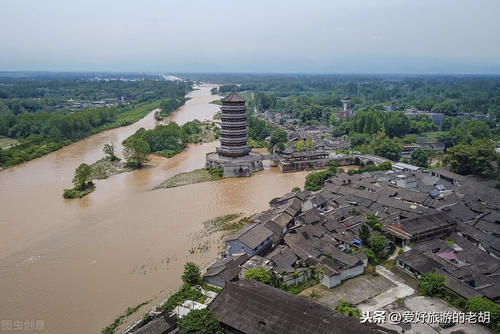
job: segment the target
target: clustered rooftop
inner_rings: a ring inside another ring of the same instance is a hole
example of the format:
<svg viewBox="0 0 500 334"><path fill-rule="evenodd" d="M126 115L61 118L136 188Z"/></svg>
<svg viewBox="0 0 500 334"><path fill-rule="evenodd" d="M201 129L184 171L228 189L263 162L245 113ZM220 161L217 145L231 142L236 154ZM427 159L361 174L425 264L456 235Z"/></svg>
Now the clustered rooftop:
<svg viewBox="0 0 500 334"><path fill-rule="evenodd" d="M311 268L318 268L320 284L330 287L341 284L342 280L362 274L368 259L361 250L360 228L368 215L374 215L383 227L383 231L372 230L371 234L377 234L387 239L391 245L401 245L405 251L397 257L397 267L412 275L434 272L445 277L445 286L464 298L483 296L500 303L500 197L492 182L457 175L443 168L434 169L427 173L417 170L413 172L402 172L395 167L395 171L381 171L350 175L343 173L330 178L319 192L302 191L292 192L270 201L270 209L254 216L244 228L226 238L227 252L225 259L208 267L203 278L207 282L225 289L207 306L216 316L226 332L254 334L261 333L396 333L390 329L372 324L362 324L356 319L348 317L305 298L293 295L256 281L243 280L245 269L260 268L273 273L288 285L311 278ZM157 321L167 326L169 319L158 317Z"/></svg>
<svg viewBox="0 0 500 334"><path fill-rule="evenodd" d="M438 168L426 173L421 171L409 172L382 171L350 175L343 173L330 178L323 189L317 192L303 191L289 193L270 202L271 208L253 217L250 224L236 234L227 238L228 255L239 261L226 260L232 273L216 283L221 286L241 276L242 263L241 252L253 258L261 258L260 262L281 276L284 282L292 281L289 277L308 276L306 268L321 266L325 272L319 283L329 287L340 284L344 279L361 274L366 264L366 256L359 249L361 245L359 231L368 214L373 214L381 224L384 232L373 230L371 234L379 234L395 245L403 246L405 251L396 262L400 268L411 274L418 275L436 270L446 278L446 286L465 298L473 296L484 296L500 302L500 196L492 183L454 174L443 168ZM217 274L209 270L204 279L213 283ZM218 267L219 272L224 273L224 267Z"/></svg>

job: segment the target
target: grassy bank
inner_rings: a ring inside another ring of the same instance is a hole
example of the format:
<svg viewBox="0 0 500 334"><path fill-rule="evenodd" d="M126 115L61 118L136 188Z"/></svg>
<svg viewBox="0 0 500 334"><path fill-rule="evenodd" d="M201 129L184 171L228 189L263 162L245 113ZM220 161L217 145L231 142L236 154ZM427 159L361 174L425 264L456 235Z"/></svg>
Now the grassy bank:
<svg viewBox="0 0 500 334"><path fill-rule="evenodd" d="M113 322L113 323L106 327L102 329L101 333L104 334L113 334L115 333L117 328L124 322L127 317L133 314L139 310L142 306L146 305L150 302L149 301L138 304L134 307L130 307L123 313L116 318Z"/></svg>
<svg viewBox="0 0 500 334"><path fill-rule="evenodd" d="M219 136L219 129L214 122L201 122L197 120L193 120L180 126L175 122L171 122L165 125L157 125L154 129L146 130L142 128L122 142L125 146L136 140L144 141L149 147L149 153L169 158L183 151L189 143L207 143L216 140Z"/></svg>
<svg viewBox="0 0 500 334"><path fill-rule="evenodd" d="M218 169L209 169L204 168L200 169L197 169L190 172L186 172L174 175L165 181L158 185L152 189L172 188L190 184L219 180L223 178L222 174L222 170Z"/></svg>
<svg viewBox="0 0 500 334"><path fill-rule="evenodd" d="M236 219L240 217L240 214L230 214L222 216L216 217L209 220L203 222L204 229L207 233L222 232L234 232L238 230L248 223L249 217L244 217L236 221Z"/></svg>
<svg viewBox="0 0 500 334"><path fill-rule="evenodd" d="M112 161L107 158L103 158L90 165L92 169L92 179L105 179L111 176L125 172L133 170L133 168L125 167L125 163L119 160Z"/></svg>
<svg viewBox="0 0 500 334"><path fill-rule="evenodd" d="M63 196L65 199L69 199L80 198L94 191L96 187L94 186L96 185L92 184L82 190L79 190L74 188L68 189L64 189Z"/></svg>
<svg viewBox="0 0 500 334"><path fill-rule="evenodd" d="M129 107L124 111L116 114L113 120L84 132L81 132L73 138L45 138L40 135L32 135L24 139L19 140L17 145L11 147L3 150L1 160L0 158L1 167L7 168L42 156L57 150L72 143L94 134L107 130L131 124L137 121L145 116L154 109L159 107L161 100L153 102L137 104ZM79 112L84 113L85 111Z"/></svg>

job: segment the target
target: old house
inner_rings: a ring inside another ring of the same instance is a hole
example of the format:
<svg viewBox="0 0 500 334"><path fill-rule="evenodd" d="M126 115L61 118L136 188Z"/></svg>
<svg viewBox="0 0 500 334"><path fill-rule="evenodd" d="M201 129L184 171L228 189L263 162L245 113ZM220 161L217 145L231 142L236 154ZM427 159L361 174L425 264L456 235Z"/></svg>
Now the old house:
<svg viewBox="0 0 500 334"><path fill-rule="evenodd" d="M396 181L397 186L401 188L411 189L412 188L416 188L417 186L417 178L413 177L409 177L407 178L401 178Z"/></svg>
<svg viewBox="0 0 500 334"><path fill-rule="evenodd" d="M456 231L457 223L456 219L448 215L444 212L435 212L428 214L407 219L403 219L398 223L387 224L386 228L387 232L395 238L396 243L402 244L403 246L411 242L415 243L444 236Z"/></svg>
<svg viewBox="0 0 500 334"><path fill-rule="evenodd" d="M342 252L335 248L332 253L328 254L328 257L324 257L320 260L318 265L320 269L319 279L321 284L329 288L339 285L344 280L363 274L367 263L353 255Z"/></svg>
<svg viewBox="0 0 500 334"><path fill-rule="evenodd" d="M222 288L229 282L238 279L238 276L241 270L241 265L247 261L250 257L247 253L240 254L229 256L220 261L209 266L206 271L203 275L203 280L208 283Z"/></svg>
<svg viewBox="0 0 500 334"><path fill-rule="evenodd" d="M326 334L345 334L349 333L366 334L375 334L394 333L393 331L373 325L364 325L357 319L340 314L331 309L299 296L294 295L253 280L230 282L208 307L217 317L224 329L225 333L252 334L301 334L305 333Z"/></svg>
<svg viewBox="0 0 500 334"><path fill-rule="evenodd" d="M399 162L397 163L392 164L392 169L397 172L408 172L415 173L421 169L420 167L409 164Z"/></svg>
<svg viewBox="0 0 500 334"><path fill-rule="evenodd" d="M252 223L246 225L237 232L227 237L225 241L228 255L232 255L242 253L246 253L252 256L256 254L259 254L264 250L271 246L272 240L273 232L266 228L261 224L253 223Z"/></svg>
<svg viewBox="0 0 500 334"><path fill-rule="evenodd" d="M463 182L465 181L465 177L455 173L450 172L447 168L443 167L439 167L431 170L431 174L432 176L436 176L451 183L455 185L459 185Z"/></svg>
<svg viewBox="0 0 500 334"><path fill-rule="evenodd" d="M175 333L178 329L176 316L171 313L165 311L151 319L150 318L146 318L147 323L132 333L136 334L162 334Z"/></svg>

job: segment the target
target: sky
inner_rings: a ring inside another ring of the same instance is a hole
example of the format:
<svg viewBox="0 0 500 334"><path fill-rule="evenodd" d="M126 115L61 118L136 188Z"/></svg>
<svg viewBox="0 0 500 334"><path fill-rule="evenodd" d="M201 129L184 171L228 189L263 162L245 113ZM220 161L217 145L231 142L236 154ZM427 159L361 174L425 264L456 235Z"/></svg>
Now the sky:
<svg viewBox="0 0 500 334"><path fill-rule="evenodd" d="M360 73L403 73L500 74L500 0L287 0L210 0L13 0L0 0L0 70L97 71L127 71L176 73L181 72Z"/></svg>

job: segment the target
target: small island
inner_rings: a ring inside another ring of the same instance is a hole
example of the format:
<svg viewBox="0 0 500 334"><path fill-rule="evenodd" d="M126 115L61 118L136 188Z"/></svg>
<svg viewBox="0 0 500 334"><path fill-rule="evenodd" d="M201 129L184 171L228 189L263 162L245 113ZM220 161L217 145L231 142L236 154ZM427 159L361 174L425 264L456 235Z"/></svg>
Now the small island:
<svg viewBox="0 0 500 334"><path fill-rule="evenodd" d="M195 119L181 126L174 122L164 125L158 125L154 129L148 130L141 128L134 134L123 141L123 155L126 161L122 162L115 154L113 143L105 144L103 150L105 157L90 165L83 163L75 170L75 175L73 179L73 188L64 190L63 197L67 199L80 198L95 190L95 185L91 180L105 179L111 176L143 167L148 158L149 153L169 158L181 152L191 143L205 143L215 141L219 136L219 130L214 122L201 122ZM154 188L169 188L194 183L217 180L222 178L222 170L215 168L206 168L176 175Z"/></svg>
<svg viewBox="0 0 500 334"><path fill-rule="evenodd" d="M197 169L190 172L185 172L177 174L171 177L165 181L158 185L153 188L153 190L164 188L172 188L192 184L219 180L223 178L223 169L217 168L200 168L202 169Z"/></svg>
<svg viewBox="0 0 500 334"><path fill-rule="evenodd" d="M90 193L95 190L95 186L91 179L92 169L88 164L82 163L75 171L74 177L72 181L74 185L74 187L70 189L65 189L63 195L64 198L69 199L76 198L80 198Z"/></svg>

